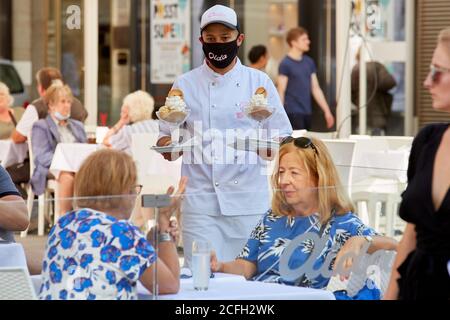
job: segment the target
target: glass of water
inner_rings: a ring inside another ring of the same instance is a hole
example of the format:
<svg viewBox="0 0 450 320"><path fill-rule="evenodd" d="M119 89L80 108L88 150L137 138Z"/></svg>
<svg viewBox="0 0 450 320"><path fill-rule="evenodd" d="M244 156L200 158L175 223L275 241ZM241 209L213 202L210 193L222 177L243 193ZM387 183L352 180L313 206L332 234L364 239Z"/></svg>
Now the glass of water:
<svg viewBox="0 0 450 320"><path fill-rule="evenodd" d="M208 290L211 269L210 268L210 264L211 244L207 241L198 240L193 242L192 253L192 270L194 289L196 290L203 291Z"/></svg>

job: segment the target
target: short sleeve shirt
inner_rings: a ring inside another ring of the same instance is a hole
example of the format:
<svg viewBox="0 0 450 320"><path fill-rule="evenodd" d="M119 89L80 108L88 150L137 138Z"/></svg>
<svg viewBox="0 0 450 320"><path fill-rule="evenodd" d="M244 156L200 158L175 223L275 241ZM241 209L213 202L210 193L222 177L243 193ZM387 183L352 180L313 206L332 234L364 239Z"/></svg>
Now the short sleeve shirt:
<svg viewBox="0 0 450 320"><path fill-rule="evenodd" d="M257 273L253 279L265 282L272 282L321 289L327 286L330 278L319 275L314 278L302 277L300 283L284 280L281 276L279 270L279 259L292 240L301 235L308 232L317 234L320 239L322 226L316 214L308 217L291 217L276 215L270 210L262 219L252 232L250 238L238 258L253 262L257 267ZM376 235L375 231L366 225L357 217L350 212L343 215L334 215L323 229L322 237L326 238L325 247L316 247L313 238L304 240L293 253L288 264L291 269L300 268L308 259L316 249L319 253L313 264L315 270L320 269L328 259L330 263L328 269L333 270L336 255L348 239L354 236ZM327 257L334 254L334 258Z"/></svg>
<svg viewBox="0 0 450 320"><path fill-rule="evenodd" d="M45 253L42 271L42 285L40 289L40 299L53 300L103 300L107 299L128 300L137 300L137 281L145 271L157 259L154 249L138 229L126 220L118 220L101 212L88 209L82 209L69 213L60 219L50 232Z"/></svg>
<svg viewBox="0 0 450 320"><path fill-rule="evenodd" d="M17 132L26 137L30 135L33 124L39 120L39 117L35 106L31 105L29 105L26 109L16 127Z"/></svg>
<svg viewBox="0 0 450 320"><path fill-rule="evenodd" d="M303 55L302 60L295 60L288 56L285 57L281 62L279 68L279 74L288 77L288 82L285 94L285 107L287 114L292 115L298 114L309 115L312 113L311 86L311 76L316 73L316 66L313 60L308 55Z"/></svg>
<svg viewBox="0 0 450 320"><path fill-rule="evenodd" d="M3 197L5 197L11 195L15 195L20 196L20 195L10 177L6 170L1 166L0 167L0 202ZM14 242L14 238L12 232L11 232L4 230L0 227L0 240L4 240L8 242ZM0 214L1 216L1 211Z"/></svg>

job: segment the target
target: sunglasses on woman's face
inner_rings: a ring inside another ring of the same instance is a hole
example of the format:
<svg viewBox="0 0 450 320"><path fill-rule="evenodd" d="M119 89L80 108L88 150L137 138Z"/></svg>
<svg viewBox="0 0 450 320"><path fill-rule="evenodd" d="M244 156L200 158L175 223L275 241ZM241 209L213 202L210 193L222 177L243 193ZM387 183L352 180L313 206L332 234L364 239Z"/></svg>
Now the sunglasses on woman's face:
<svg viewBox="0 0 450 320"><path fill-rule="evenodd" d="M433 64L431 64L430 67L430 73L431 79L433 83L438 83L441 75L443 73L450 73L450 69L439 67Z"/></svg>
<svg viewBox="0 0 450 320"><path fill-rule="evenodd" d="M313 149L316 154L317 155L318 155L318 151L316 147L313 143L311 139L307 137L302 137L294 138L290 136L285 138L281 141L280 146L293 142L295 146L299 148L306 149L310 147Z"/></svg>

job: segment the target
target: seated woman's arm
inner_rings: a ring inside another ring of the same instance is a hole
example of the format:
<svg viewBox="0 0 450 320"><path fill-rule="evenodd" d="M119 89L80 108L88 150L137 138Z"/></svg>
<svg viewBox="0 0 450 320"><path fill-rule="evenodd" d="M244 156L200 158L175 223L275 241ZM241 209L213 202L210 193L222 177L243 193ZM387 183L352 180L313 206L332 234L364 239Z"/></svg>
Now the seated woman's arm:
<svg viewBox="0 0 450 320"><path fill-rule="evenodd" d="M104 137L103 142L102 142L104 146L111 147L111 143L110 142L111 137L117 134L121 128L120 126L119 128L120 120L119 123L118 123L108 130L108 131Z"/></svg>
<svg viewBox="0 0 450 320"><path fill-rule="evenodd" d="M336 262L334 266L334 270L340 267L347 271L352 268L354 261L354 257L364 253L372 254L380 250L397 250L397 241L392 238L378 235L372 228L365 225L356 217L351 219L347 223L342 224L342 228L347 229L346 233L350 236L341 247L336 257ZM372 240L370 244L368 244L367 236L371 236ZM341 281L349 275L346 275L341 274ZM363 249L367 249L367 252L362 252Z"/></svg>
<svg viewBox="0 0 450 320"><path fill-rule="evenodd" d="M52 149L51 143L52 142L48 141L44 127L35 124L32 129L32 133L31 137L32 143L31 143L33 151L36 167L40 165L41 167L49 168L51 164L53 158L54 152Z"/></svg>
<svg viewBox="0 0 450 320"><path fill-rule="evenodd" d="M215 252L212 252L211 257L211 270L214 272L226 273L240 275L244 276L248 280L255 276L257 271L257 268L255 263L242 259L238 259L228 262L222 262L218 261Z"/></svg>
<svg viewBox="0 0 450 320"><path fill-rule="evenodd" d="M14 195L8 195L0 198L0 228L10 231L23 231L27 229L29 224L28 215L28 211L26 205L24 201L20 196Z"/></svg>
<svg viewBox="0 0 450 320"><path fill-rule="evenodd" d="M398 246L398 250L396 258L394 262L390 279L389 285L383 298L385 300L394 300L398 298L398 294L399 290L397 281L400 276L397 270L407 257L416 247L416 238L415 225L408 223L405 230L403 237Z"/></svg>
<svg viewBox="0 0 450 320"><path fill-rule="evenodd" d="M128 124L129 122L128 111L127 113L123 113L122 112L121 117L117 123L107 132L103 140L103 144L108 147L112 147L110 139L111 139L111 137L115 135L122 130L124 126Z"/></svg>
<svg viewBox="0 0 450 320"><path fill-rule="evenodd" d="M383 250L396 251L398 246L398 242L394 239L389 237L383 236L374 236L371 244L368 249L367 254L371 254L379 250Z"/></svg>
<svg viewBox="0 0 450 320"><path fill-rule="evenodd" d="M159 256L156 262L154 263L141 275L140 280L144 287L151 292L153 291L153 274L155 266L158 268L157 274L158 294L174 294L179 291L180 283L180 267L175 243L171 241L169 242L163 242L159 244Z"/></svg>

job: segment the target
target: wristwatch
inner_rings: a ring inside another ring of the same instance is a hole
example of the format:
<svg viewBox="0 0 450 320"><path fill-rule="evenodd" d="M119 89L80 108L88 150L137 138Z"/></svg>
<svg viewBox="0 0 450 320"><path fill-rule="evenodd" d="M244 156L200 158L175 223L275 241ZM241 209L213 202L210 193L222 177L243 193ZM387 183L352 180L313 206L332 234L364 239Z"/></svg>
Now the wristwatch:
<svg viewBox="0 0 450 320"><path fill-rule="evenodd" d="M370 245L371 245L373 241L373 237L369 235L365 235L364 238L369 244Z"/></svg>
<svg viewBox="0 0 450 320"><path fill-rule="evenodd" d="M162 232L158 234L158 241L159 243L166 242L173 242L172 235L171 237L170 233L166 232Z"/></svg>

